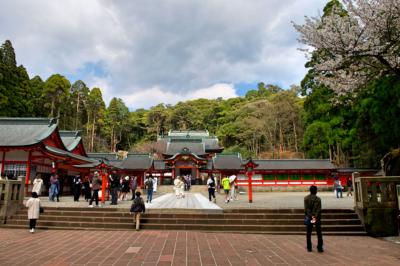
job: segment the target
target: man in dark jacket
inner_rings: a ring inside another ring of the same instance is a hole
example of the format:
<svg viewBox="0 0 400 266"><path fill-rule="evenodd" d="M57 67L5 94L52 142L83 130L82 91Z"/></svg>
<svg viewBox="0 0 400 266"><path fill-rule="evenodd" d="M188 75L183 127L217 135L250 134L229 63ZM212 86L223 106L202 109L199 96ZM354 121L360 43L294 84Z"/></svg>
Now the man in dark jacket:
<svg viewBox="0 0 400 266"><path fill-rule="evenodd" d="M310 194L304 198L305 222L307 230L307 249L310 253L312 250L311 235L314 224L316 229L318 240L317 246L318 252L323 252L323 241L321 229L321 200L317 195L316 197L317 191L317 186L310 186Z"/></svg>
<svg viewBox="0 0 400 266"><path fill-rule="evenodd" d="M110 188L111 200L111 205L117 205L118 199L118 190L120 183L120 178L116 171L114 169L109 177Z"/></svg>

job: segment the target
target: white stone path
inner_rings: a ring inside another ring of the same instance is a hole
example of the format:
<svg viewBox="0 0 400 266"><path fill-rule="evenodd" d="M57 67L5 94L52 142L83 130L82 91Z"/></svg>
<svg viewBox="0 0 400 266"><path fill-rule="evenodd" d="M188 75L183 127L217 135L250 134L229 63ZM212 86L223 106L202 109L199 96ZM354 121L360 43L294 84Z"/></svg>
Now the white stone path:
<svg viewBox="0 0 400 266"><path fill-rule="evenodd" d="M199 193L186 193L184 198L177 199L174 193L168 193L153 199L151 203L146 203L146 209L150 210L154 209L161 210L179 209L187 211L187 210L191 210L199 212L223 212L223 209L217 205L209 201L206 197Z"/></svg>

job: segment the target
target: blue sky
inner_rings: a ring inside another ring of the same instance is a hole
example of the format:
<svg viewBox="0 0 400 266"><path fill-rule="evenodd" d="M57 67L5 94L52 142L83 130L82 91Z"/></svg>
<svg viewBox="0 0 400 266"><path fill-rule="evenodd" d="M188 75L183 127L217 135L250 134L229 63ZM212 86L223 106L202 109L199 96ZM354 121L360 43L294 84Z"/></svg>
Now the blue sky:
<svg viewBox="0 0 400 266"><path fill-rule="evenodd" d="M62 1L40 0L36 1L22 0L0 0L0 42L10 38L16 51L18 63L26 67L30 76L40 75L44 80L54 73L65 75L71 82L81 79L91 88L100 87L107 104L112 97L121 97L130 109L148 108L162 102L171 104L185 100L199 98L230 98L244 95L248 89L256 88L258 82L289 88L292 84L298 85L307 71L304 67L307 58L297 49L301 47L297 40L298 35L290 22L302 23L304 16L315 16L320 13L327 1L319 0L240 0L234 1L212 0L168 0L160 1L126 0L117 1L95 0L68 0Z"/></svg>

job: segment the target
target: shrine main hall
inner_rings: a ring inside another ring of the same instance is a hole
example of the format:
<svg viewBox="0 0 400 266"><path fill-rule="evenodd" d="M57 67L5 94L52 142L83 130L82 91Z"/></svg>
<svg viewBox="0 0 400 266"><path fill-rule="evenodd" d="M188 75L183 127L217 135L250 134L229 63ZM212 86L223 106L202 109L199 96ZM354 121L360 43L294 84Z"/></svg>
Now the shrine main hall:
<svg viewBox="0 0 400 266"><path fill-rule="evenodd" d="M158 153L150 154L126 153L121 157L116 153L87 153L79 131L67 131L59 130L57 119L41 118L0 118L0 167L2 175L25 176L27 187L37 174L41 174L46 183L52 173L57 172L60 177L64 179L67 186L74 175L89 176L95 171L101 171L107 173L113 169L122 175L138 176L139 184L143 184L144 178L149 175L157 177L159 185L170 185L177 176L189 176L193 185L204 184L212 173L218 180L224 176L234 174L238 176L238 186L248 186L248 181L244 165L247 161L238 153L225 153L217 137L210 135L207 130L193 131L169 131L167 135L159 137L155 145ZM335 174L344 179L356 170L366 175L371 175L375 171L366 169L358 169L338 168L329 159L253 159L257 166L253 171L252 185L256 187L287 186L330 186L334 183L331 175Z"/></svg>

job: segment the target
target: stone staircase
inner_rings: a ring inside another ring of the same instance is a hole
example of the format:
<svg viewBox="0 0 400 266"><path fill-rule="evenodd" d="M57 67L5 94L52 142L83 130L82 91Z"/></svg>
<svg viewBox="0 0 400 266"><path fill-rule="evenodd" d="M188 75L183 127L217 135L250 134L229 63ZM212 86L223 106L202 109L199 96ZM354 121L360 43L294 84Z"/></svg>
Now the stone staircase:
<svg viewBox="0 0 400 266"><path fill-rule="evenodd" d="M220 213L216 213L186 212L174 213L172 209L171 212L162 212L150 211L142 216L141 228L155 230L190 230L247 233L282 234L305 234L305 229L303 223L304 216L303 210L297 209L230 209ZM133 230L133 219L126 209L96 208L91 209L87 208L46 207L38 222L37 229L44 229L83 230ZM323 210L323 222L322 226L323 234L328 235L364 235L366 234L362 225L356 214L351 210L333 209L331 210ZM21 209L4 224L0 227L13 228L28 228L27 212L26 209Z"/></svg>

